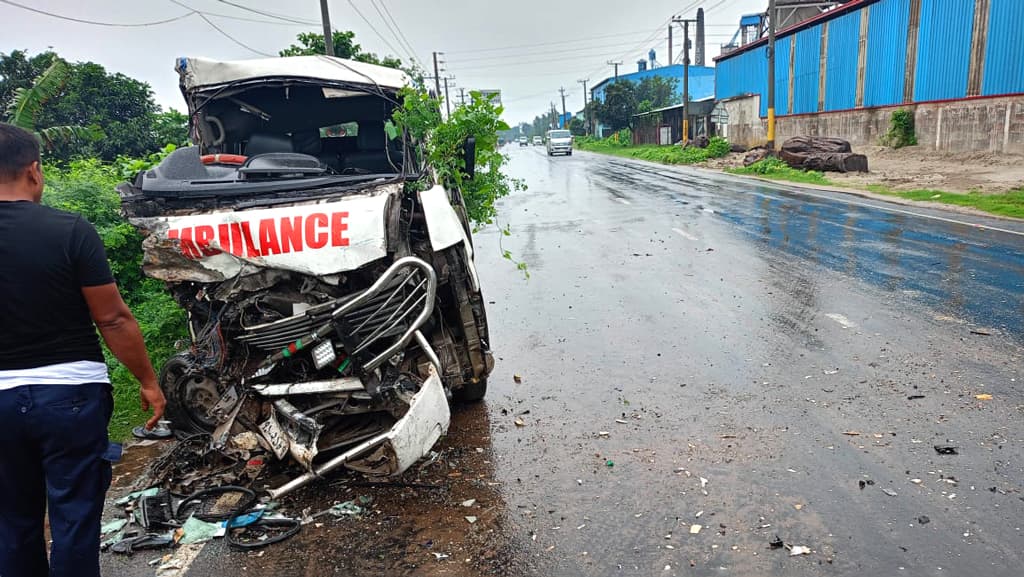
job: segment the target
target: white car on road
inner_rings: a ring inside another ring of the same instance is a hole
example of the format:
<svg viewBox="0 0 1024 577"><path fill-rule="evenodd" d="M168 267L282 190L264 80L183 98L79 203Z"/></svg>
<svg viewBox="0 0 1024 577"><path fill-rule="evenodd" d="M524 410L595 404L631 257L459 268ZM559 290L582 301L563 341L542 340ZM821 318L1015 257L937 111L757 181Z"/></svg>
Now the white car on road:
<svg viewBox="0 0 1024 577"><path fill-rule="evenodd" d="M546 146L548 155L551 156L558 154L572 155L572 145L573 141L572 136L569 130L551 130L546 133Z"/></svg>

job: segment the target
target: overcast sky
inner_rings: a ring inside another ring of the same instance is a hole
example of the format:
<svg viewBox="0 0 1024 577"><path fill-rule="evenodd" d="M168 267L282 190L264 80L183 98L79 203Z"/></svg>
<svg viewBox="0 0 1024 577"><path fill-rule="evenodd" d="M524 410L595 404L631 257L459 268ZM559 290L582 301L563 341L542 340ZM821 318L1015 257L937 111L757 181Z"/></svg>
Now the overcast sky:
<svg viewBox="0 0 1024 577"><path fill-rule="evenodd" d="M648 0L640 3L617 0L508 0L329 0L334 30L352 30L365 50L409 59L404 41L423 65L430 68L432 51L444 52L446 74L455 76L452 85L468 89L491 88L501 89L509 123L528 121L559 99L558 88L565 86L569 110L582 109L582 88L576 81L588 77L591 85L613 74L607 60L623 60L620 72L636 70L636 61L654 47L662 64L667 57L667 22L673 14L694 18L697 6L706 8L708 64L735 32L741 14L764 11L768 0ZM299 32L318 30L319 0L9 0L14 3L67 17L116 24L138 24L185 16L172 22L142 27L111 27L67 21L25 10L0 0L0 53L24 48L33 53L51 48L70 61L88 60L151 84L159 105L184 109L173 66L176 56L199 56L228 60L260 57L259 52L273 54L292 43ZM307 23L288 22L230 6L229 2ZM209 21L247 47L231 41L189 9L205 13ZM397 37L384 22L390 15L403 37ZM676 56L681 45L681 30L676 30Z"/></svg>

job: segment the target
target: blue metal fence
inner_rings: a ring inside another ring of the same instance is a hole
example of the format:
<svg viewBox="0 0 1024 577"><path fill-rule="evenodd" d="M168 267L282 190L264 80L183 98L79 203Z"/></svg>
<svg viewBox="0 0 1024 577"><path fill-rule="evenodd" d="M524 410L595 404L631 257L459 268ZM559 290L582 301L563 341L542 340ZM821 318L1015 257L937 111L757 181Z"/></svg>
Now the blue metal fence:
<svg viewBox="0 0 1024 577"><path fill-rule="evenodd" d="M716 98L723 99L746 94L764 94L767 86L767 67L766 48L762 46L751 50L746 51L731 58L719 61L716 66L715 87ZM765 116L767 112L765 100L762 96L760 112L761 116Z"/></svg>
<svg viewBox="0 0 1024 577"><path fill-rule="evenodd" d="M864 106L869 107L902 103L903 99L909 18L909 8L910 0L882 0L870 6L864 96Z"/></svg>
<svg viewBox="0 0 1024 577"><path fill-rule="evenodd" d="M1024 3L1020 0L991 0L986 47L986 59L983 73L982 94L987 95L1024 93L1024 43L1021 38L1021 25L1024 21Z"/></svg>
<svg viewBox="0 0 1024 577"><path fill-rule="evenodd" d="M859 35L861 12L855 11L828 22L827 61L825 95L825 110L839 110L855 108L856 97Z"/></svg>
<svg viewBox="0 0 1024 577"><path fill-rule="evenodd" d="M818 25L799 32L795 35L795 47L793 67L794 82L792 113L797 114L814 112L818 111L822 30L822 26Z"/></svg>
<svg viewBox="0 0 1024 577"><path fill-rule="evenodd" d="M971 50L971 28L973 24L975 0L922 0L921 7L913 101L923 101L962 98L967 95L968 76Z"/></svg>

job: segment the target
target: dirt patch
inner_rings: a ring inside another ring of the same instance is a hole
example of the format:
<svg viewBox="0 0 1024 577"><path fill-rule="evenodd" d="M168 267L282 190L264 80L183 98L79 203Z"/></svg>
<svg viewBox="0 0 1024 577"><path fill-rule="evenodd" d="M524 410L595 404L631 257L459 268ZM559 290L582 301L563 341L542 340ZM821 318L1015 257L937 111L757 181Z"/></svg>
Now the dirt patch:
<svg viewBox="0 0 1024 577"><path fill-rule="evenodd" d="M917 146L895 149L879 146L859 146L853 151L868 156L870 173L829 173L825 176L837 186L856 188L866 188L874 184L898 191L929 189L958 193L978 192L991 193L1000 193L1024 187L1024 156L981 152L962 154L944 153ZM742 154L732 153L726 157L706 162L708 168L720 169L742 166Z"/></svg>

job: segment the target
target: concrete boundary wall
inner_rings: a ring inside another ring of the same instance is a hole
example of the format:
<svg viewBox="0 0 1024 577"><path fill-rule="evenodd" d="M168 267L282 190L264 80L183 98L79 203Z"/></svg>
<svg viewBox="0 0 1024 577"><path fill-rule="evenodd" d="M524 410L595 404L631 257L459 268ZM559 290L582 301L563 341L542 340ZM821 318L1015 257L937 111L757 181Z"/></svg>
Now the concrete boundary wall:
<svg viewBox="0 0 1024 577"><path fill-rule="evenodd" d="M915 119L915 129L919 146L952 153L987 152L1024 155L1024 95L1017 95L939 102L911 103L902 105L800 115L781 116L777 118L777 140L779 144L791 137L800 135L841 137L847 139L855 146L879 144L881 138L889 129L892 112L901 109L913 111ZM729 99L724 102L729 118L727 131L729 140L747 147L764 144L766 136L764 122L757 114L759 99L757 95Z"/></svg>

